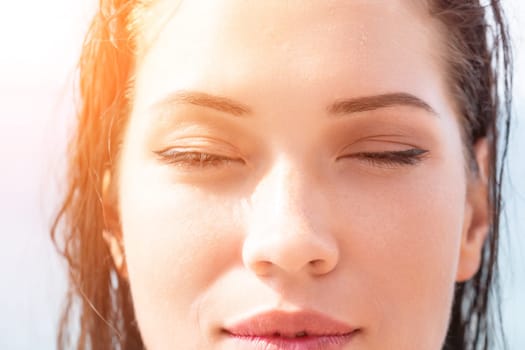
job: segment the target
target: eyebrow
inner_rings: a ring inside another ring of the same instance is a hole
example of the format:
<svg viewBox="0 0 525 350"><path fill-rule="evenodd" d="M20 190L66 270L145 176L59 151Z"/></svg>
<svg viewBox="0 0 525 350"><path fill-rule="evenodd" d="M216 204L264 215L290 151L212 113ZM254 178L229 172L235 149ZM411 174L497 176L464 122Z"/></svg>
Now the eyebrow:
<svg viewBox="0 0 525 350"><path fill-rule="evenodd" d="M411 94L402 92L390 93L378 95L352 98L340 100L337 101L328 107L328 113L335 115L342 115L368 111L397 106L407 106L422 109L437 116L438 115L434 109L425 101Z"/></svg>
<svg viewBox="0 0 525 350"><path fill-rule="evenodd" d="M351 98L338 100L326 108L330 115L339 116L397 106L407 106L422 109L437 116L436 111L425 101L411 94L402 92L384 94ZM237 117L241 117L246 116L252 113L250 107L246 105L226 97L214 95L198 91L181 90L170 94L166 97L153 105L154 108L161 108L173 105L182 104L189 104L213 109L218 111L227 113Z"/></svg>
<svg viewBox="0 0 525 350"><path fill-rule="evenodd" d="M247 106L226 97L218 96L202 92L182 90L168 95L167 97L154 104L154 108L161 108L165 106L180 104L189 104L213 109L218 111L223 112L239 117L251 114L251 109Z"/></svg>

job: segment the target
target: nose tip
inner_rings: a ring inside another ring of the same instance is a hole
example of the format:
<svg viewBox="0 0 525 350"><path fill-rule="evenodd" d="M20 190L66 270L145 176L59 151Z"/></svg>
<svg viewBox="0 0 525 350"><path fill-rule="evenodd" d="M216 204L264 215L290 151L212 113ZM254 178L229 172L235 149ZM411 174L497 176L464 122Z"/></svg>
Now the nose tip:
<svg viewBox="0 0 525 350"><path fill-rule="evenodd" d="M318 276L326 274L333 270L337 264L339 257L338 249L334 243L326 237L321 237L313 235L293 234L282 236L278 234L264 237L250 236L245 240L243 250L243 256L244 264L257 275L262 276L267 276L277 273L295 274L304 273L314 276Z"/></svg>

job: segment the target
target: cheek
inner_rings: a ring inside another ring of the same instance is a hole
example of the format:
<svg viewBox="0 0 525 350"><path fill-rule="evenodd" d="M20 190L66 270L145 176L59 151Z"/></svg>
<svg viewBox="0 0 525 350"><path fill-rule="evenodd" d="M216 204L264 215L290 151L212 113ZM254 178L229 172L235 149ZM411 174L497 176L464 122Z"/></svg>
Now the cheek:
<svg viewBox="0 0 525 350"><path fill-rule="evenodd" d="M155 172L136 169L135 176L122 182L121 195L121 214L128 271L135 309L143 337L154 342L150 347L162 349L170 345L180 346L182 340L201 341L203 337L198 331L198 300L214 281L236 262L240 262L238 217L234 204L230 205L222 198L213 197L201 190L187 186L178 186L160 179ZM205 346L186 343L187 349Z"/></svg>
<svg viewBox="0 0 525 350"><path fill-rule="evenodd" d="M391 348L413 348L414 334L426 334L420 348L433 348L444 336L447 327L459 254L460 239L462 234L465 197L465 190L461 180L463 176L458 165L418 169L414 174L399 181L374 178L361 178L358 186L350 186L346 196L342 197L345 203L336 207L345 209L349 212L345 217L342 211L337 215L341 218L348 218L344 221L346 234L341 237L342 256L348 257L341 262L355 279L351 282L360 285L362 296L370 300L378 333L376 339L390 339L403 342Z"/></svg>

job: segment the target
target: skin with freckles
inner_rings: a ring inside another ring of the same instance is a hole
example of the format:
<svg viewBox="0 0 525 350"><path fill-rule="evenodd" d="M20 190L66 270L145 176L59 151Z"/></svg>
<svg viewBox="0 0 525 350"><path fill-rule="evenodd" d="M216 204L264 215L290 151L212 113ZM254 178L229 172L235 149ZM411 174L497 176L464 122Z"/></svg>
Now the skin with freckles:
<svg viewBox="0 0 525 350"><path fill-rule="evenodd" d="M455 282L469 279L478 269L480 251L488 226L485 183L467 170L459 118L448 88L441 55L443 38L432 19L419 7L404 1L295 1L191 0L177 4L164 0L154 3L142 26L143 45L133 88L134 102L119 161L118 201L125 260L137 321L147 349L236 349L232 339L221 331L234 321L266 310L315 310L360 330L345 349L441 349L446 334ZM475 147L478 163L485 163L486 143L481 142Z"/></svg>

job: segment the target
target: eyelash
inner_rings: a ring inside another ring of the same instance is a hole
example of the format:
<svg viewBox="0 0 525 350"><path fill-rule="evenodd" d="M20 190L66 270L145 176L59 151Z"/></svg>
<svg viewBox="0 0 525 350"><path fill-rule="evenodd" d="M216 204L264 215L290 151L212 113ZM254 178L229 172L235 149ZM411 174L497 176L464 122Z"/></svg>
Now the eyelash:
<svg viewBox="0 0 525 350"><path fill-rule="evenodd" d="M185 152L177 151L172 149L167 151L155 152L161 160L169 164L190 168L218 168L233 163L244 163L243 159L237 159L206 153L193 151ZM396 167L413 166L421 162L428 151L421 149L413 148L408 150L396 151L372 152L364 152L356 153L346 156L340 157L337 159L352 158L361 160L376 166L392 168Z"/></svg>
<svg viewBox="0 0 525 350"><path fill-rule="evenodd" d="M356 158L367 162L373 165L390 168L392 167L411 166L416 165L423 160L428 151L426 150L415 148L405 150L397 151L369 152L364 152L356 153L338 158L338 159L345 158Z"/></svg>
<svg viewBox="0 0 525 350"><path fill-rule="evenodd" d="M155 152L160 159L169 164L190 168L216 168L235 162L240 162L245 163L240 159L236 159L202 152L190 151L186 152L178 151L172 149L167 151Z"/></svg>

